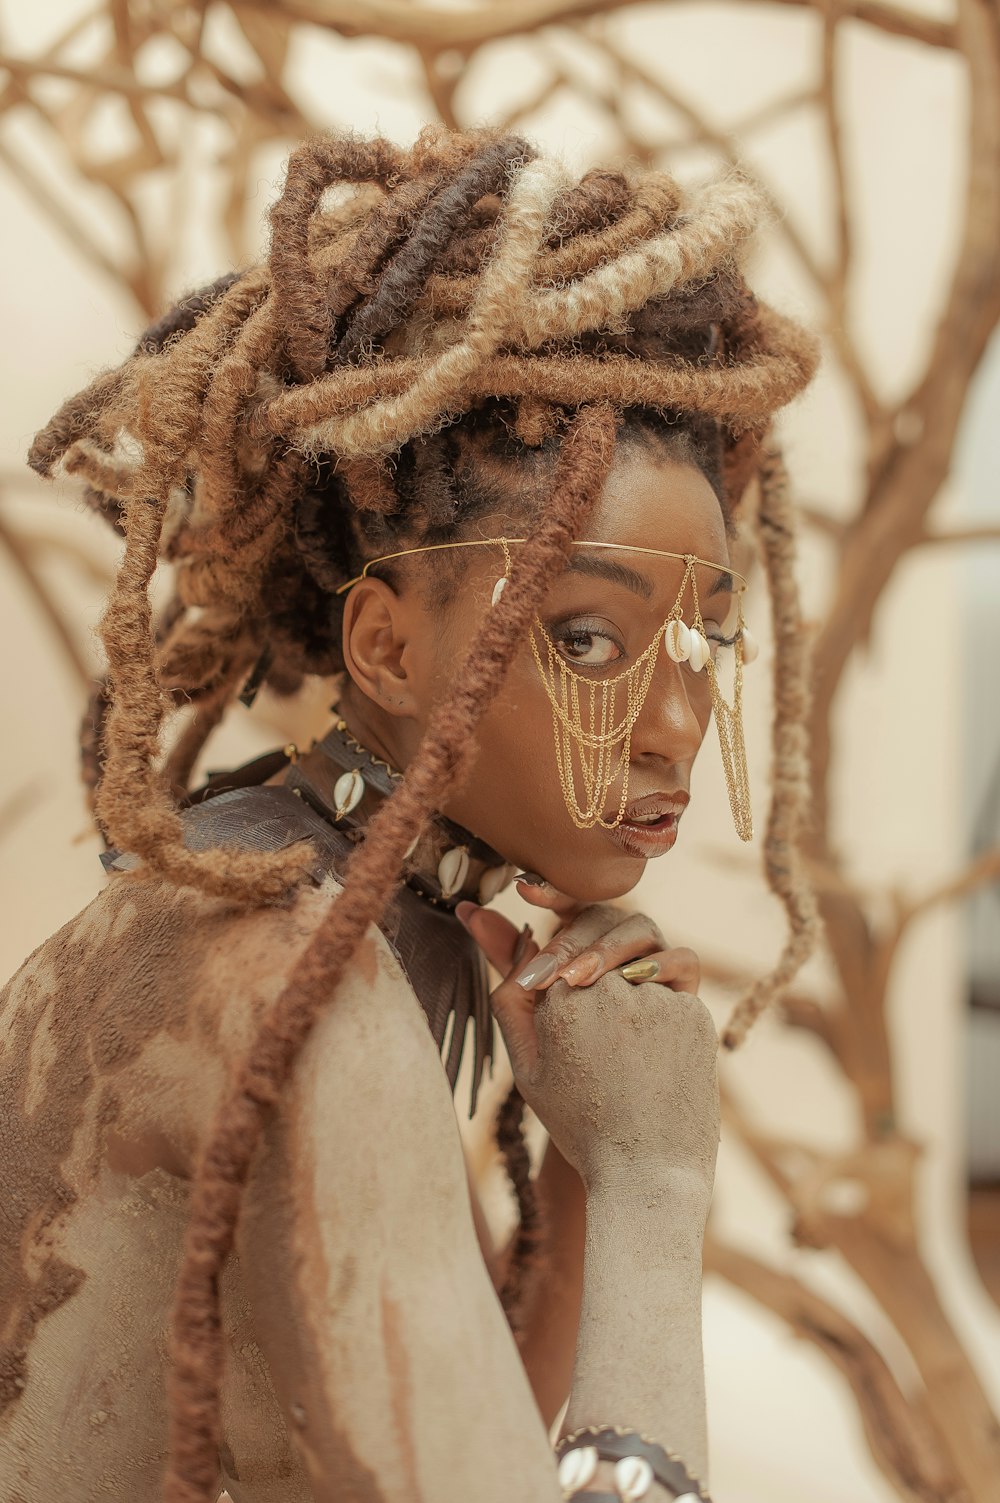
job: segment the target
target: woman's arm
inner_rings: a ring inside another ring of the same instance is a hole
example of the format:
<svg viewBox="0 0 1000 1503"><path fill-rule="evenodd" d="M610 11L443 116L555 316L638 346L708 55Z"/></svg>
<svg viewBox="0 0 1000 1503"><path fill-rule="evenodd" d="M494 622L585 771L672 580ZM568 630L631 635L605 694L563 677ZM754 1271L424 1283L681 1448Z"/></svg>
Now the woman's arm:
<svg viewBox="0 0 1000 1503"><path fill-rule="evenodd" d="M596 1234L594 1206L587 1215L585 1191L581 1180L550 1139L537 1178L537 1190L544 1209L543 1240L527 1306L522 1315L521 1355L546 1426L551 1426L570 1393L582 1305L586 1232ZM696 994L701 976L698 958L692 951L668 946L656 924L642 913L626 914L610 904L584 906L546 885L518 888L528 902L557 914L561 924L545 946L545 953L557 956L560 976L569 959L578 973L598 961L598 976L606 975L629 960L655 952L660 962L657 983L690 994ZM527 928L520 934L502 914L467 903L460 906L459 915L498 973L516 972L538 949ZM701 1230L697 1238L698 1278L694 1306L699 1339L697 1346L700 1373L700 1272ZM703 1392L700 1374L693 1389L685 1373L684 1393ZM500 1257L493 1281L503 1270L513 1242ZM714 1080L704 1106L709 1114L713 1113ZM714 1033L706 1031L706 1048L715 1055ZM507 993L516 1006L517 993Z"/></svg>
<svg viewBox="0 0 1000 1503"><path fill-rule="evenodd" d="M707 1477L707 1438L701 1321L702 1247L705 1214L703 1198L674 1174L650 1174L593 1191L588 1197L584 1292L571 1394L563 1430L568 1433L586 1425L626 1425L682 1456L691 1474L704 1481Z"/></svg>
<svg viewBox="0 0 1000 1503"><path fill-rule="evenodd" d="M545 1431L477 1247L452 1102L422 1015L388 947L374 930L304 1051L251 1180L240 1236L240 1251L261 1341L291 1433L301 1449L318 1503L354 1493L407 1503L420 1495L444 1503L557 1503L560 1493ZM596 1154L611 1172L591 1177L584 1324L572 1411L575 1421L640 1426L679 1452L697 1440L698 1424L649 1397L670 1392L678 1361L663 1326L659 1344L624 1318L619 1290L662 1249L660 1276L643 1271L640 1282L654 1306L642 1314L651 1327L665 1316L695 1330L699 1296L690 1279L690 1250L676 1228L692 1211L685 1176L666 1163L630 1182L643 1193L629 1207L630 1234L622 1235L620 1154ZM581 1119L585 1112L560 1085L560 1111ZM583 1122L575 1144L602 1131ZM621 1044L636 1036L633 1015ZM653 989L624 986L633 998Z"/></svg>
<svg viewBox="0 0 1000 1503"><path fill-rule="evenodd" d="M573 1375L583 1292L586 1200L583 1184L577 1172L569 1165L552 1142L548 1142L537 1177L537 1190L545 1213L545 1230L539 1269L532 1287L519 1346L528 1378L545 1425L550 1428L567 1399Z"/></svg>
<svg viewBox="0 0 1000 1503"><path fill-rule="evenodd" d="M623 1412L615 1388L622 1370L619 1351L606 1340L609 1328L628 1335L629 1364L651 1375L652 1390L642 1393L634 1371L626 1374L630 1425L684 1455L692 1472L704 1479L708 1465L701 1335L701 1265L705 1198L690 1203L682 1179L667 1177L661 1185L624 1185L587 1197L581 1179L550 1140L536 1180L546 1210L547 1231L518 1349L545 1426L551 1427L573 1388L563 1431L594 1423L593 1414ZM617 1272L624 1263L628 1277Z"/></svg>

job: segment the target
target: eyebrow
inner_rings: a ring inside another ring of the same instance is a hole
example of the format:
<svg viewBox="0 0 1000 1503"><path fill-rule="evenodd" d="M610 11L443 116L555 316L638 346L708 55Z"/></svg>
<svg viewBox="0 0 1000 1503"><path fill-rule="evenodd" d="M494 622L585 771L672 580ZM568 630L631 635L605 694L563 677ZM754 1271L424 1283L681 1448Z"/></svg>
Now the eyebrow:
<svg viewBox="0 0 1000 1503"><path fill-rule="evenodd" d="M601 577L620 585L647 600L652 597L654 588L647 576L617 561L584 554L573 554L567 565L567 570ZM710 598L721 593L734 591L733 575L729 571L721 570L706 598Z"/></svg>

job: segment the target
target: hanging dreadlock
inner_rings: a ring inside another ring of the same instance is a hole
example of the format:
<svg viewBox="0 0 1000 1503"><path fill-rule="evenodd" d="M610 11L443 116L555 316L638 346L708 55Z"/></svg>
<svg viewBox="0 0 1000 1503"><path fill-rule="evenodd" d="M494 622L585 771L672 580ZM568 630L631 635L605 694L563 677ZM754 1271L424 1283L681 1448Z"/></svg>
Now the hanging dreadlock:
<svg viewBox="0 0 1000 1503"><path fill-rule="evenodd" d="M736 1009L724 1038L733 1047L813 943L816 909L796 863L796 835L807 795L804 732L808 668L793 571L793 512L779 458L764 442L773 413L802 389L815 369L815 344L798 326L753 298L739 269L744 246L763 213L758 194L736 174L689 195L665 174L593 172L578 180L516 136L428 128L411 149L347 136L311 140L294 152L272 219L270 260L194 295L147 332L130 359L66 404L34 442L29 462L45 476L58 464L85 482L87 499L125 534L124 557L100 627L110 675L87 741L96 816L112 841L167 879L250 905L283 900L306 873L297 848L276 854L187 850L176 802L207 735L248 680L289 692L307 675L340 672L342 607L330 594L377 554L458 538L475 516L532 490L503 477L546 474L507 588L482 627L395 794L381 806L347 868L343 888L258 1035L215 1122L197 1174L174 1314L170 1459L165 1495L171 1503L201 1503L215 1483L222 1353L217 1282L233 1241L240 1199L266 1113L278 1100L298 1052L362 938L392 894L406 849L468 770L475 729L603 487L617 443L653 431L711 478L732 528L749 481L760 480L760 533L774 612L776 664L773 795L765 846L765 872L787 911L791 934L778 965ZM499 1130L522 1208L521 1253L538 1243L518 1096L511 1094ZM176 599L156 627L148 587L161 557L174 565ZM193 699L200 714L164 759L160 742L169 711ZM435 591L448 591L448 570L435 570ZM515 1265L508 1303L519 1300Z"/></svg>

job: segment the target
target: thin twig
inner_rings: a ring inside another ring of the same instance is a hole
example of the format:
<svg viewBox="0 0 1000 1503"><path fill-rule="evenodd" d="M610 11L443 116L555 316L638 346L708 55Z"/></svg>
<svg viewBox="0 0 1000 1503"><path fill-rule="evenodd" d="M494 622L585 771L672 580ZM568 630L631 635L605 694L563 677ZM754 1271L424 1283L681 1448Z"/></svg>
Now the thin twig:
<svg viewBox="0 0 1000 1503"><path fill-rule="evenodd" d="M1000 542L1000 526L984 524L979 526L970 526L938 531L926 530L916 539L916 546L943 544L965 544L985 542Z"/></svg>
<svg viewBox="0 0 1000 1503"><path fill-rule="evenodd" d="M0 544L6 551L28 591L52 630L84 694L88 694L93 674L84 659L68 626L47 587L36 570L30 552L13 528L9 527L4 519L0 516Z"/></svg>

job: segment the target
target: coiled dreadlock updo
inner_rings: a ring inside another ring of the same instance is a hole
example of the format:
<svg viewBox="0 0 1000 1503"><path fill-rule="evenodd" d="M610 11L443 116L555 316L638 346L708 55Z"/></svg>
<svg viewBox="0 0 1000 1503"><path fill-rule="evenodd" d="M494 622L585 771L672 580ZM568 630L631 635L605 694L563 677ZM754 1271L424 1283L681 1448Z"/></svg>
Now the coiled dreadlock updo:
<svg viewBox="0 0 1000 1503"><path fill-rule="evenodd" d="M295 150L273 215L270 259L183 302L145 334L131 358L67 403L34 441L29 463L47 476L59 461L125 535L124 557L100 627L110 669L95 812L110 839L168 879L249 904L281 900L306 870L297 848L277 854L188 851L170 787L185 784L203 740L250 677L287 692L307 673L330 674L342 667L336 587L375 554L451 538L500 495L503 470L546 467L551 475L504 594L483 625L394 796L383 804L351 859L343 888L256 1039L211 1132L197 1176L174 1316L169 1503L209 1499L215 1478L222 1351L217 1286L265 1113L278 1099L298 1051L369 926L381 916L410 842L465 773L476 726L602 489L618 438L641 426L682 444L712 479L731 521L752 478L761 480L760 535L773 606L776 647L775 767L764 866L789 915L791 935L776 969L738 1006L724 1039L732 1045L809 951L816 922L812 899L798 872L794 845L805 798L806 654L792 566L793 516L779 456L764 442L772 415L808 382L817 360L811 337L751 295L739 270L744 248L763 212L757 193L736 174L689 195L664 173L591 172L578 181L516 136L429 128L408 151L380 139L318 138ZM174 564L176 597L154 629L148 589L159 558ZM193 699L201 709L163 763L160 738L170 708Z"/></svg>

